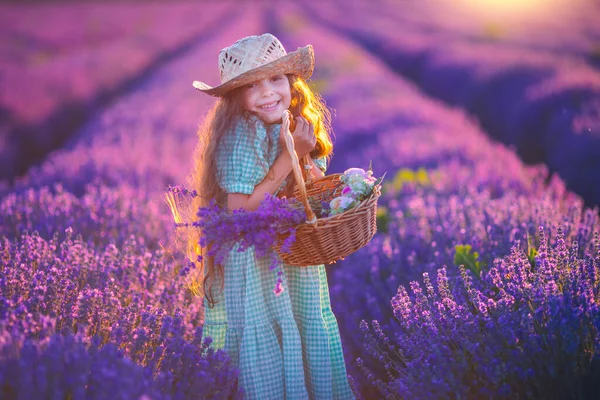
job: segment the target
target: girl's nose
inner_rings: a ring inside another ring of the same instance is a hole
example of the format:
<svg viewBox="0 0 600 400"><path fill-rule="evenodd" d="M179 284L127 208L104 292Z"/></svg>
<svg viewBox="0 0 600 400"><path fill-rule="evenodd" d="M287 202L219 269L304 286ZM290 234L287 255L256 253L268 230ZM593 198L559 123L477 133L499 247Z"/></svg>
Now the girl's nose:
<svg viewBox="0 0 600 400"><path fill-rule="evenodd" d="M260 89L261 87L261 96L264 97L271 96L269 95L273 94L273 89L271 84L267 79L266 83L265 81L261 82Z"/></svg>

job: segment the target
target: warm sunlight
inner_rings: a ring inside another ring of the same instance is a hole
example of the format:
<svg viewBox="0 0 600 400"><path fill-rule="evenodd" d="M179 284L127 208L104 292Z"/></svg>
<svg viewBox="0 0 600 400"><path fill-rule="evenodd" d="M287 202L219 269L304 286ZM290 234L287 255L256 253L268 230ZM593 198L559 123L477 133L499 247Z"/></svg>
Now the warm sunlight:
<svg viewBox="0 0 600 400"><path fill-rule="evenodd" d="M545 18L553 15L558 16L564 10L564 6L568 4L572 6L579 2L577 0L569 2L565 0L451 0L454 6L463 8L466 13L473 14L481 19L506 20L515 20Z"/></svg>

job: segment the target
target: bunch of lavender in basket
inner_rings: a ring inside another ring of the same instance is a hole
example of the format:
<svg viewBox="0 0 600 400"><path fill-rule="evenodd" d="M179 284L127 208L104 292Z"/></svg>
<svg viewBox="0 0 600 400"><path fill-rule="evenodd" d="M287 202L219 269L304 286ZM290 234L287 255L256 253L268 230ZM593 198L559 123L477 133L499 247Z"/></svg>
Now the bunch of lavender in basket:
<svg viewBox="0 0 600 400"><path fill-rule="evenodd" d="M273 249L278 237L285 236L282 247L282 251L288 251L295 240L296 227L305 220L306 216L302 208L297 205L297 201L293 199L280 198L267 194L256 210L250 211L243 209L238 209L230 211L213 200L208 206L199 208L196 214L197 219L189 221L176 222L176 227L198 228L202 233L199 242L200 247L207 250L197 259L201 262L204 257L213 257L216 264L223 264L232 250L236 248L239 253L253 247L257 257L270 257L270 270L276 269L279 261L277 254ZM198 196L197 192L177 187L169 187L169 193L193 197ZM274 292L278 296L282 291L282 271L279 271Z"/></svg>

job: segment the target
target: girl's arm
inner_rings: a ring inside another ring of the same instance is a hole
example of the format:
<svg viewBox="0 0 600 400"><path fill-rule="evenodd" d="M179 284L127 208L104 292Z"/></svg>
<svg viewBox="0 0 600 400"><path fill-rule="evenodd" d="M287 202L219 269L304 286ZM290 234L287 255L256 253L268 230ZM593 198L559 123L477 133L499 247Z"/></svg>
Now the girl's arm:
<svg viewBox="0 0 600 400"><path fill-rule="evenodd" d="M257 185L256 185L252 194L230 193L227 196L227 205L230 210L242 208L252 211L256 209L267 193L274 195L292 169L292 161L288 152L282 152L275 160L264 179Z"/></svg>

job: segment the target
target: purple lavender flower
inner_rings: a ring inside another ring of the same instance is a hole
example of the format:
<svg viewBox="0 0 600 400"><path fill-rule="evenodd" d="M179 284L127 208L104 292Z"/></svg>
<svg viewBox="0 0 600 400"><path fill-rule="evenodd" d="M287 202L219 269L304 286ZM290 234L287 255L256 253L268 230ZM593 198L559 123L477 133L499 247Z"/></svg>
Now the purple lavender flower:
<svg viewBox="0 0 600 400"><path fill-rule="evenodd" d="M577 393L582 396L598 387L589 374L596 374L592 362L600 353L600 291L597 279L600 274L599 253L596 249L583 258L569 256L569 250L564 242L562 229L557 229L555 245L550 246L544 230L540 228L540 254L536 260L536 268L532 269L526 253L515 245L510 255L496 261L489 271L483 273L477 286L469 270L460 265L461 283L451 290L445 267L438 269L437 292L426 273L422 274L425 290L416 282L411 282L411 296L402 285L391 302L394 314L400 325L394 325L393 340L388 337L375 319L371 328L363 321L360 326L365 336L366 349L384 371L385 381L376 379L373 370L366 371L362 360L357 360L358 366L383 396L395 398L444 398L458 396L464 398L480 398L502 393L504 397L561 398Z"/></svg>
<svg viewBox="0 0 600 400"><path fill-rule="evenodd" d="M79 238L72 239L73 231L69 230L61 243L56 235L49 242L38 235L25 233L17 240L0 239L0 252L3 268L0 284L0 355L0 376L7 379L2 386L33 397L53 397L47 393L80 392L91 398L106 398L125 393L137 398L145 393L184 398L220 396L225 393L235 397L241 394L235 386L237 374L224 351L212 351L193 341L198 335L202 318L202 303L186 293L183 280L179 278L177 260L165 257L164 250L151 250L133 238L127 241L121 250L112 243L100 252ZM37 382L49 381L57 387L37 387L27 380L40 362L46 366L35 374ZM95 360L92 364L71 366L74 355ZM74 333L80 344L67 340ZM59 347L51 347L54 339ZM80 381L88 386L77 386ZM20 370L13 365L22 365Z"/></svg>

